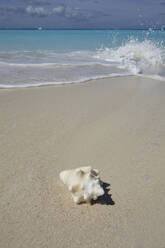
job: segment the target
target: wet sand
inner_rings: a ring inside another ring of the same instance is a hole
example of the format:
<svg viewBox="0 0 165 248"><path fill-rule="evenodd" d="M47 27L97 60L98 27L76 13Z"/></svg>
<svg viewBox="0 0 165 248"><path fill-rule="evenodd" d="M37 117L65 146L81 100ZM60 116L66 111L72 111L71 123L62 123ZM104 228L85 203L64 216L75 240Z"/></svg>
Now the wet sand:
<svg viewBox="0 0 165 248"><path fill-rule="evenodd" d="M59 86L21 89L0 90L0 248L75 248L80 247L89 248L93 247L132 248L165 248L165 82L137 77L103 79L80 84L60 85ZM70 194L58 178L61 170L89 165L101 171L101 178L105 183L110 184L106 191L106 196L96 203L92 205L85 204L75 205Z"/></svg>

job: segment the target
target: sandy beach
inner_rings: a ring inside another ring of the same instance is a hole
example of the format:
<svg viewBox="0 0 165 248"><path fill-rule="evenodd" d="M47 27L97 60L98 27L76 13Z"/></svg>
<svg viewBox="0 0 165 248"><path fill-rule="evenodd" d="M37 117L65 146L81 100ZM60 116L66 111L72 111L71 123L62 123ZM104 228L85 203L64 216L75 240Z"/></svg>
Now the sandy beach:
<svg viewBox="0 0 165 248"><path fill-rule="evenodd" d="M7 248L91 248L95 247L100 248L110 247L115 248L165 248L165 82L139 77L131 76L97 80L84 83L20 89L0 90L0 248ZM99 169L101 173L101 178L105 183L110 184L110 191L100 201L92 205L86 204L76 205L73 201L70 194L59 179L59 172L63 170L88 165Z"/></svg>

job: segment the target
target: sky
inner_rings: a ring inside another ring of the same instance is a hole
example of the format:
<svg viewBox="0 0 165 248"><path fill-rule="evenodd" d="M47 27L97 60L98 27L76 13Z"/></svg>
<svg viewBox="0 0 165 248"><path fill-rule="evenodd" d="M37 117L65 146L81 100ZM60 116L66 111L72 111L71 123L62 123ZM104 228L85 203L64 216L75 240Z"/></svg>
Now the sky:
<svg viewBox="0 0 165 248"><path fill-rule="evenodd" d="M165 28L165 0L0 0L0 28L35 28L39 27L48 28L113 28L153 28Z"/></svg>

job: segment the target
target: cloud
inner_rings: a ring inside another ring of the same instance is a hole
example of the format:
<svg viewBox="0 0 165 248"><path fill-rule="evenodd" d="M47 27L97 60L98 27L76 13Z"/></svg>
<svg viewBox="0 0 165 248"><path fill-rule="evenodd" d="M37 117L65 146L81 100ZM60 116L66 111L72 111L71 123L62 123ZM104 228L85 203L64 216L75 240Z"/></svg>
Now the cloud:
<svg viewBox="0 0 165 248"><path fill-rule="evenodd" d="M58 15L62 15L63 13L63 16L67 18L71 18L76 17L79 13L79 9L77 8L72 8L67 6L65 7L61 5L62 6L58 6L53 9L53 13Z"/></svg>
<svg viewBox="0 0 165 248"><path fill-rule="evenodd" d="M30 5L31 6L27 6L25 10L28 15L41 17L45 17L49 15L49 12L42 7L33 7Z"/></svg>
<svg viewBox="0 0 165 248"><path fill-rule="evenodd" d="M160 5L165 5L165 2L160 2Z"/></svg>
<svg viewBox="0 0 165 248"><path fill-rule="evenodd" d="M40 7L34 7L30 5L26 7L14 7L10 6L12 7L6 6L0 6L0 15L2 16L6 16L6 17L10 15L16 14L23 15L21 14L26 15L24 14L32 16L45 17L51 15L51 12L50 12L43 7L39 6Z"/></svg>
<svg viewBox="0 0 165 248"><path fill-rule="evenodd" d="M15 13L18 14L18 13L21 14L25 13L25 11L23 7L13 7L5 6L1 6L0 9L0 15L10 15Z"/></svg>
<svg viewBox="0 0 165 248"><path fill-rule="evenodd" d="M81 12L79 8L75 8L67 7L65 9L65 17L68 18L74 18L81 15Z"/></svg>
<svg viewBox="0 0 165 248"><path fill-rule="evenodd" d="M65 8L64 6L59 6L54 8L53 9L53 13L58 14L56 15L61 15L63 12L64 14Z"/></svg>
<svg viewBox="0 0 165 248"><path fill-rule="evenodd" d="M77 8L79 7L72 7L68 6L60 5L57 6L52 9L48 8L43 7L45 6L37 5L39 6L33 5L27 5L29 6L19 7L14 7L4 6L0 6L0 15L3 16L8 16L13 14L26 15L34 17L39 17L56 16L60 16L66 19L70 19L78 21L84 21L90 18L93 15L88 10ZM38 1L42 2L47 0L30 0L33 1Z"/></svg>
<svg viewBox="0 0 165 248"><path fill-rule="evenodd" d="M52 3L48 0L26 0L27 3L37 5L49 5Z"/></svg>
<svg viewBox="0 0 165 248"><path fill-rule="evenodd" d="M90 17L90 16L89 12L79 8L75 7L72 7L60 5L56 7L55 7L52 12L52 14L59 15L64 15L62 16L68 19L84 20Z"/></svg>

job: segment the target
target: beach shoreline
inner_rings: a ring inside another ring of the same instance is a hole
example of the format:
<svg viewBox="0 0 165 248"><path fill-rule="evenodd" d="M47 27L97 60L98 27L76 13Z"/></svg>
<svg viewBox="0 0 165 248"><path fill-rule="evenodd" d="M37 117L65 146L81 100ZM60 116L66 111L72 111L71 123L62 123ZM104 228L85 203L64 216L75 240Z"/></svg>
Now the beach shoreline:
<svg viewBox="0 0 165 248"><path fill-rule="evenodd" d="M0 247L7 248L43 248L47 247L54 248L70 247L75 248L79 246L86 248L97 247L129 248L136 247L164 248L165 242L165 221L164 217L165 201L165 159L164 155L165 139L165 117L164 113L165 99L165 82L142 77L131 76L123 77L100 79L78 84L70 84L40 87L0 89L0 156L1 160L0 167ZM59 179L59 171L89 165L100 170L102 180L110 185L109 200L91 205L86 204L75 205L70 194Z"/></svg>

